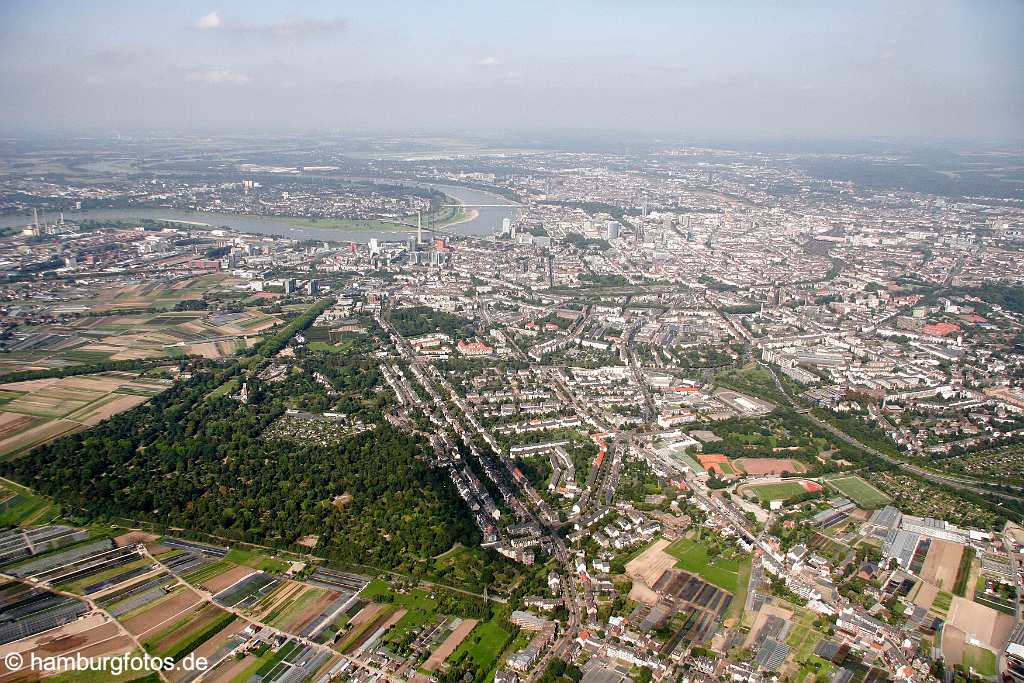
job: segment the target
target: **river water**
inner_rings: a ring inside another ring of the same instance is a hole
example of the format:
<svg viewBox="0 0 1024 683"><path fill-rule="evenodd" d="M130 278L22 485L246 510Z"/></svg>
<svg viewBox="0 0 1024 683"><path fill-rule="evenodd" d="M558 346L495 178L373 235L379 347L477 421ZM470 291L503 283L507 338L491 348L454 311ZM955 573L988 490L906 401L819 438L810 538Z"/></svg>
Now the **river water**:
<svg viewBox="0 0 1024 683"><path fill-rule="evenodd" d="M190 222L208 224L215 227L226 227L239 232L278 236L301 240L308 239L365 242L372 238L387 239L399 239L406 233L398 230L377 231L310 227L296 224L285 217L259 216L243 216L227 213L207 212L154 208L127 208L123 209L96 209L80 212L64 212L65 219L71 221L86 219L126 220L131 218ZM503 220L518 210L514 207L484 206L477 209L478 214L470 220L445 227L444 232L463 235L482 236L490 235L500 229ZM445 193L466 205L512 204L507 198L489 192L457 186L420 182L404 182L387 179L361 178L345 178L345 180L371 180L382 184L430 187ZM0 227L24 226L31 221L24 216L0 216ZM57 215L47 213L47 222L56 221Z"/></svg>

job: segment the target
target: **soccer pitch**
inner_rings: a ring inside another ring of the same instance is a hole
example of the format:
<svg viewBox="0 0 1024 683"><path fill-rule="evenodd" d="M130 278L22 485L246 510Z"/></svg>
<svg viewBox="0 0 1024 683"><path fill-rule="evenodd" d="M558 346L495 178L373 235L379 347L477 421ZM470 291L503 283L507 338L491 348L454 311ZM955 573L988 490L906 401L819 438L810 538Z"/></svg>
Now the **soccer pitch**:
<svg viewBox="0 0 1024 683"><path fill-rule="evenodd" d="M829 484L862 508L872 510L882 507L890 502L890 498L858 476L849 476L827 480Z"/></svg>

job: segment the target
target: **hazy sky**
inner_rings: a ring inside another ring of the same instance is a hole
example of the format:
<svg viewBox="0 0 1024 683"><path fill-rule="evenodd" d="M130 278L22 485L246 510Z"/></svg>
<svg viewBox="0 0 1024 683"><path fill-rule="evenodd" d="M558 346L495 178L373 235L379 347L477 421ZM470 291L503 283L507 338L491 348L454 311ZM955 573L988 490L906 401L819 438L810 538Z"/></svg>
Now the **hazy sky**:
<svg viewBox="0 0 1024 683"><path fill-rule="evenodd" d="M822 137L870 136L1024 139L1024 4L1021 0L784 2L524 1L304 2L116 2L0 0L0 130L93 128L132 131L156 128L241 131L388 130L399 133L510 130L614 130L685 136L720 135Z"/></svg>

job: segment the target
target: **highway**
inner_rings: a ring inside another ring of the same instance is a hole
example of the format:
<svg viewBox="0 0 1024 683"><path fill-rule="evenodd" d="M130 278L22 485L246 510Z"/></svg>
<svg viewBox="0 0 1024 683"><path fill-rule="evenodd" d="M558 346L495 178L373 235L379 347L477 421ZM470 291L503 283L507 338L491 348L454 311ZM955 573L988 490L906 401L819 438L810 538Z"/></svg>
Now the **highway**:
<svg viewBox="0 0 1024 683"><path fill-rule="evenodd" d="M815 416L810 408L800 407L794 398L785 389L775 370L768 364L759 361L757 362L770 372L779 390L791 406L811 422L842 440L886 462L923 479L947 486L964 489L980 495L986 495L1014 501L1024 500L1024 496L1014 495L978 486L980 482L951 475L939 474L912 464L868 446L831 424Z"/></svg>

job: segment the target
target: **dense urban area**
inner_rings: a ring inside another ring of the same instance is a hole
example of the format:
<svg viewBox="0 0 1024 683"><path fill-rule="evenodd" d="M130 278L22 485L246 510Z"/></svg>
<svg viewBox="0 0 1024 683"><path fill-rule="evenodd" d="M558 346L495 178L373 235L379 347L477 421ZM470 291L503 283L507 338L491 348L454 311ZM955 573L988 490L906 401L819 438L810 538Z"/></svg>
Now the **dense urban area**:
<svg viewBox="0 0 1024 683"><path fill-rule="evenodd" d="M842 683L1024 681L1024 259L1024 179L1019 151L899 151L875 144L856 154L741 151L667 143L579 150L490 140L272 137L212 139L170 136L0 140L0 680L290 682L304 681ZM127 654L164 658L164 668L96 678L10 665L47 657Z"/></svg>

